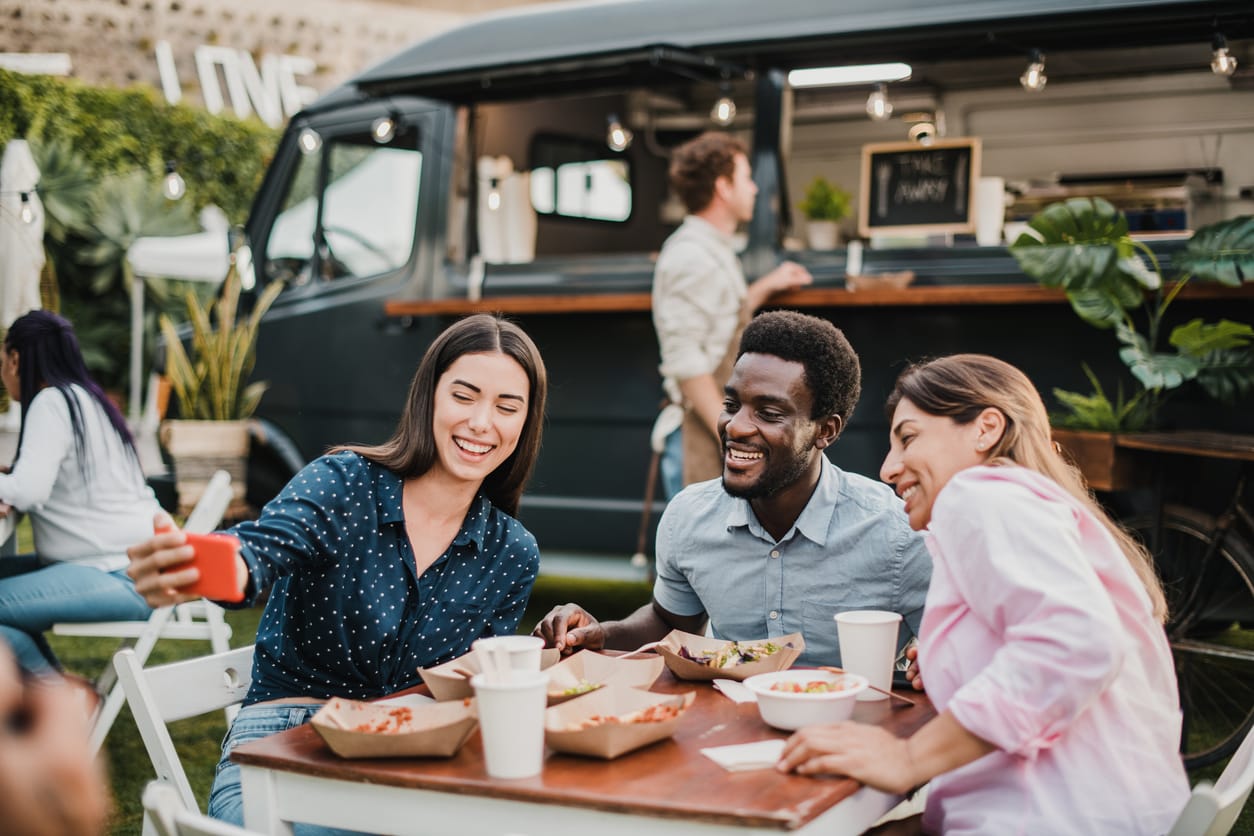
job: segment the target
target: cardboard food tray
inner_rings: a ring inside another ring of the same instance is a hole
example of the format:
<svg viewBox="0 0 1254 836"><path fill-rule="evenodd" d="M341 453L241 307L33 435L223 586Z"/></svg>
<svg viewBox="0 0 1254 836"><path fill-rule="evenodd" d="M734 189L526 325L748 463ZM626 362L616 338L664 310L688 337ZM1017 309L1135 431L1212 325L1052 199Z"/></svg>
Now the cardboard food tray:
<svg viewBox="0 0 1254 836"><path fill-rule="evenodd" d="M633 688L648 689L661 673L665 663L661 657L634 659L621 659L582 649L549 669L548 704L553 705L584 695L562 693L568 689L578 686L582 680L602 688L612 685Z"/></svg>
<svg viewBox="0 0 1254 836"><path fill-rule="evenodd" d="M729 679L740 681L757 674L783 670L791 666L804 650L805 643L801 633L795 633L773 638L767 638L740 642L741 645L755 645L770 642L778 646L779 650L769 656L754 662L719 668L686 659L679 655L680 648L684 647L694 655L706 651L717 651L729 646L732 642L675 630L662 639L657 646L657 651L665 660L667 667L680 679L699 681L710 681L716 679Z"/></svg>
<svg viewBox="0 0 1254 836"><path fill-rule="evenodd" d="M429 668L418 668L418 672L436 700L440 702L473 697L473 690L470 683L470 677L456 671L467 671L472 675L482 673L482 668L473 650L451 661ZM554 648L546 648L541 651L541 670L546 669L556 664L560 659L560 651Z"/></svg>
<svg viewBox="0 0 1254 836"><path fill-rule="evenodd" d="M613 685L580 696L545 710L546 744L555 751L607 759L611 759L649 744L671 737L695 697L694 691L683 694L659 694L621 686ZM629 723L604 723L576 730L569 727L594 716L618 717L657 705L673 706L679 710L678 716L659 722Z"/></svg>
<svg viewBox="0 0 1254 836"><path fill-rule="evenodd" d="M474 700L428 704L419 706L384 705L334 698L325 704L311 719L312 726L336 755L346 758L425 757L450 757L458 752L478 724ZM362 727L379 728L383 731L367 730Z"/></svg>

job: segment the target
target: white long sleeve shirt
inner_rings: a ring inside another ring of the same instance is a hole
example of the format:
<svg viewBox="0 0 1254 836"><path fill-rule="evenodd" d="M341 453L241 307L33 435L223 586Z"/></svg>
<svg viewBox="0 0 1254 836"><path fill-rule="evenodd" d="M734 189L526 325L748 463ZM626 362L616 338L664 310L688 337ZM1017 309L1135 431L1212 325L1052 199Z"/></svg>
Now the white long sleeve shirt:
<svg viewBox="0 0 1254 836"><path fill-rule="evenodd" d="M76 448L68 405L61 391L51 386L42 390L31 400L20 452L11 474L0 474L0 499L30 516L36 553L45 560L70 561L112 572L127 565L126 548L152 535L153 516L159 507L136 460L119 437L102 408L87 391L76 385L71 387L81 413L84 435L83 460Z"/></svg>

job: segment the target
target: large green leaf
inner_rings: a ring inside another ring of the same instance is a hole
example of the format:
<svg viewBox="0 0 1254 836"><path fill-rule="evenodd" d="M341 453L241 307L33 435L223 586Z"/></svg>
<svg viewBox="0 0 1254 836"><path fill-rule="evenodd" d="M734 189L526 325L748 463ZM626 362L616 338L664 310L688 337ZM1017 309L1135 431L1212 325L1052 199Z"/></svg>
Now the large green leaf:
<svg viewBox="0 0 1254 836"><path fill-rule="evenodd" d="M1254 328L1247 324L1224 319L1216 323L1205 323L1199 317L1177 327L1170 333L1169 342L1183 353L1197 357L1205 355L1211 352L1242 348L1249 345L1254 338Z"/></svg>
<svg viewBox="0 0 1254 836"><path fill-rule="evenodd" d="M1197 229L1183 251L1174 255L1173 264L1181 272L1202 280L1218 282L1230 286L1238 286L1246 281L1254 281L1254 216L1243 216Z"/></svg>
<svg viewBox="0 0 1254 836"><path fill-rule="evenodd" d="M1125 345L1119 352L1120 357L1136 379L1148 390L1173 389L1196 377L1201 364L1199 359L1178 354L1155 353L1144 337L1123 324L1116 326L1116 336Z"/></svg>
<svg viewBox="0 0 1254 836"><path fill-rule="evenodd" d="M1223 350L1210 353L1202 360L1203 364L1198 374L1198 383L1209 396L1223 402L1229 403L1254 393L1254 353L1248 350Z"/></svg>

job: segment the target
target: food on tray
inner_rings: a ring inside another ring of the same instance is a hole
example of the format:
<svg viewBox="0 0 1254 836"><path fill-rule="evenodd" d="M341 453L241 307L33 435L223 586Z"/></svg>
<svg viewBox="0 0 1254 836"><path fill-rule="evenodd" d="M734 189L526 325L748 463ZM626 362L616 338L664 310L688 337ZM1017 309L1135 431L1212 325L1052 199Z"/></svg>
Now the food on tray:
<svg viewBox="0 0 1254 836"><path fill-rule="evenodd" d="M397 734L410 731L409 725L413 719L413 713L412 708L405 706L398 706L390 710L383 717L362 723L352 727L351 731L381 734Z"/></svg>
<svg viewBox="0 0 1254 836"><path fill-rule="evenodd" d="M619 716L591 715L566 726L565 731L578 731L603 725L624 725L654 723L661 723L679 716L681 706L673 704L656 704L640 710Z"/></svg>
<svg viewBox="0 0 1254 836"><path fill-rule="evenodd" d="M576 685L564 689L560 692L562 696L574 696L584 694L602 687L604 683L597 683L591 682L585 679L580 679Z"/></svg>
<svg viewBox="0 0 1254 836"><path fill-rule="evenodd" d="M842 679L835 681L816 680L807 682L791 681L780 681L771 685L768 690L787 693L825 693L842 691L851 686L846 684L846 680Z"/></svg>
<svg viewBox="0 0 1254 836"><path fill-rule="evenodd" d="M759 661L773 655L781 649L781 645L768 641L755 643L739 642L732 642L725 646L716 650L702 650L694 653L685 646L680 646L678 655L682 658L715 668L728 668ZM790 643L782 647L791 647Z"/></svg>

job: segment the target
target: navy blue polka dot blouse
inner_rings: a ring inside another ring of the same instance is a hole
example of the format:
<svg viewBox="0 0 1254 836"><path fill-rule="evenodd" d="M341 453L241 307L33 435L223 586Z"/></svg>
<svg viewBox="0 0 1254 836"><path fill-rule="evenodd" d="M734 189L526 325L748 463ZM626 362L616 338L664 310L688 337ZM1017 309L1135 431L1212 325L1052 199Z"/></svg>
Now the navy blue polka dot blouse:
<svg viewBox="0 0 1254 836"><path fill-rule="evenodd" d="M257 634L253 679L245 704L285 697L372 699L420 683L416 668L439 664L467 652L475 638L515 632L538 571L539 553L535 538L516 520L479 495L472 504L459 531L444 554L418 577L403 520L401 478L355 453L342 452L312 461L264 508L258 520L241 523L228 531L239 538L251 578L243 607L252 604L261 589L272 588Z"/></svg>

